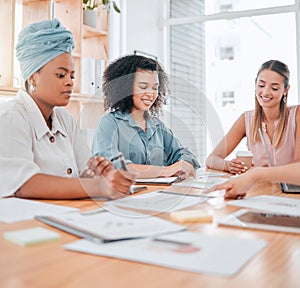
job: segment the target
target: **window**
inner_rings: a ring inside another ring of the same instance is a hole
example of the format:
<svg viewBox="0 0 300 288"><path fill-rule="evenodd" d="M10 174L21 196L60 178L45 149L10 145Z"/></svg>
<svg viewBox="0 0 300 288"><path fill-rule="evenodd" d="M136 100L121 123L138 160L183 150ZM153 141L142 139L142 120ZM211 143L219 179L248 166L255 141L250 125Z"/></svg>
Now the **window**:
<svg viewBox="0 0 300 288"><path fill-rule="evenodd" d="M296 19L300 19L299 9L294 0L214 0L170 0L170 18L166 22L169 29L170 68L171 74L176 73L186 85L178 84L172 87L173 94L188 105L179 115L176 107L180 106L177 99L171 99L170 112L180 116L181 122L189 117L190 130L196 132L192 134L193 139L189 139L190 143L194 142L193 151L202 163L210 152L217 144L234 122L243 112L254 108L254 82L258 69L262 63L271 59L281 60L289 66L291 73L289 97L289 105L298 104L298 85L300 78L298 74L300 62L300 50L295 49L300 46L300 40L295 36L300 34L297 30ZM181 139L187 140L183 129L177 136ZM176 124L171 122L171 128L174 129ZM184 67L180 73L179 66ZM172 104L177 101L177 106Z"/></svg>
<svg viewBox="0 0 300 288"><path fill-rule="evenodd" d="M171 86L172 96L170 100L170 124L175 135L181 139L179 140L201 159L204 159L206 150L206 138L202 138L205 133L205 127L201 124L206 117L205 114L206 109L205 86L205 28L203 23L196 23L192 25L180 25L171 27L170 32L171 57L170 60ZM186 1L171 1L171 16L175 17L179 15L184 16L190 15L194 13L204 12L204 0L190 0Z"/></svg>

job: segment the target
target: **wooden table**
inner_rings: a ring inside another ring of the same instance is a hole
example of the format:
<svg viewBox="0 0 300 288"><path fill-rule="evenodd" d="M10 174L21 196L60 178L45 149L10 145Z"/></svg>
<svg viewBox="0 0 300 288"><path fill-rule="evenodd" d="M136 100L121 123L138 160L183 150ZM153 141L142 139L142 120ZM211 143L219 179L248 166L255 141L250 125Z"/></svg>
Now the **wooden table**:
<svg viewBox="0 0 300 288"><path fill-rule="evenodd" d="M29 247L21 247L0 238L0 288L17 288L26 287L33 288L56 287L103 287L107 288L118 287L159 287L163 288L170 287L249 287L253 288L268 287L300 287L300 236L296 234L224 227L219 227L214 223L194 224L189 226L191 230L206 234L223 235L265 240L269 243L266 248L252 259L235 277L220 277L181 271L145 264L123 260L80 253L64 250L61 245L74 241L76 237L45 225L35 220L31 220L10 224L0 224L0 232L1 236L5 231L43 226L59 232L62 236L60 240ZM290 195L281 193L277 184L263 183L249 191L248 196L263 194L300 198L300 195ZM225 202L219 201L197 205L208 206L214 210L214 222L220 217L239 209L231 206L225 206ZM91 200L71 200L67 201L45 201L45 202L87 209L97 208L98 204ZM182 191L187 188L163 186L165 187L152 187L148 190L166 189ZM168 219L168 215L164 214L164 218Z"/></svg>

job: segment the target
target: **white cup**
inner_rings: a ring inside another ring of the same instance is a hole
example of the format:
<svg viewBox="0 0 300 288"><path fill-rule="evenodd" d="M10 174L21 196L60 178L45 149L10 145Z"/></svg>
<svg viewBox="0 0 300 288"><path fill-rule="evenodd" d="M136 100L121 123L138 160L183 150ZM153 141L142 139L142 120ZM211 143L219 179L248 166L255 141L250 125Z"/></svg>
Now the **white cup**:
<svg viewBox="0 0 300 288"><path fill-rule="evenodd" d="M236 158L243 162L248 168L248 169L251 168L252 164L252 160L253 156L252 152L248 151L237 151L236 154Z"/></svg>

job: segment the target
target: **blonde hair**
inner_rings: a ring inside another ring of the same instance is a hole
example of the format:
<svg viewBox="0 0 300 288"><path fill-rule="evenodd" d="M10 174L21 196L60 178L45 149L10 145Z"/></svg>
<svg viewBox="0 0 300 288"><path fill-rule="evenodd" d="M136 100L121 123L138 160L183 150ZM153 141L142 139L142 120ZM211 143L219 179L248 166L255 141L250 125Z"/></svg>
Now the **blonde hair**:
<svg viewBox="0 0 300 288"><path fill-rule="evenodd" d="M278 147L281 143L286 129L288 118L288 113L289 113L286 101L284 99L285 95L282 96L280 103L280 113L278 126L274 132L274 138L273 146ZM284 88L287 88L289 84L290 73L287 65L277 60L271 60L262 64L256 76L255 83L257 82L258 75L264 70L271 70L281 75L284 79ZM255 102L254 119L252 127L251 138L252 143L261 141L258 134L258 128L262 128L262 122L265 118L265 116L262 108L258 102L257 98L255 96Z"/></svg>

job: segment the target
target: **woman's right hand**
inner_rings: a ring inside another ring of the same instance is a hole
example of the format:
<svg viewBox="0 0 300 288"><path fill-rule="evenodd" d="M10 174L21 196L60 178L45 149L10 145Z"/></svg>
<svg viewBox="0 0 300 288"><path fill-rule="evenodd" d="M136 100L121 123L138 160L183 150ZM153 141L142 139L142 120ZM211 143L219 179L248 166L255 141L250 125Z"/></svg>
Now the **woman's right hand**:
<svg viewBox="0 0 300 288"><path fill-rule="evenodd" d="M255 169L250 169L249 172L239 176L233 179L230 179L224 183L219 184L211 188L208 192L210 192L218 190L223 190L223 188L226 192L224 196L225 199L239 199L245 197L247 192L249 189L260 181L259 177L261 174L261 169L259 168L253 168Z"/></svg>
<svg viewBox="0 0 300 288"><path fill-rule="evenodd" d="M195 177L195 171L194 166L190 163L184 160L179 160L179 161L169 166L165 167L164 166L163 172L161 176L166 177L177 176L181 178L181 179L185 179L191 176L194 177Z"/></svg>
<svg viewBox="0 0 300 288"><path fill-rule="evenodd" d="M131 185L134 183L135 176L131 173L126 171L113 169L106 174L106 176L102 175L94 176L89 178L82 178L81 183L82 188L85 190L86 194L90 197L103 197L111 199L115 199L122 198L129 194Z"/></svg>
<svg viewBox="0 0 300 288"><path fill-rule="evenodd" d="M121 170L115 170L115 169L111 171L105 176L106 181L108 181L109 186L112 187L113 190L116 191L120 192L124 194L128 194L130 192L130 188L133 183L134 185L134 182L135 178L133 174L129 172Z"/></svg>

